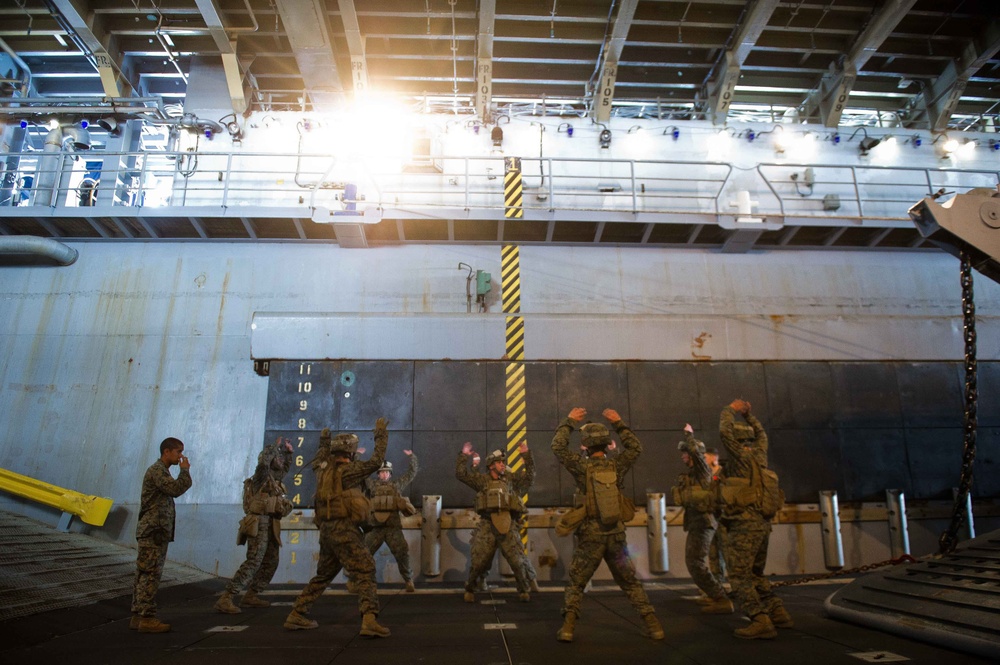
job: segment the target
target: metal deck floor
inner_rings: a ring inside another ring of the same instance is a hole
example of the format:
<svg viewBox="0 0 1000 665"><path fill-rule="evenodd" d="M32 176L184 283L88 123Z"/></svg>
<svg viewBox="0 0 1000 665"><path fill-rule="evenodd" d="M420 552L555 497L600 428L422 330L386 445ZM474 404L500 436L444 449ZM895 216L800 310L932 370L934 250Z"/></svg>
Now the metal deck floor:
<svg viewBox="0 0 1000 665"><path fill-rule="evenodd" d="M587 594L574 643L558 643L554 636L560 625L561 588L544 589L525 605L505 588L479 595L477 605L463 603L460 589L428 589L407 595L397 588L380 588L381 620L394 633L387 639L364 639L357 634L360 623L355 598L338 589L328 593L313 607L312 616L321 623L317 630L289 632L280 625L300 587L273 587L266 595L275 605L233 616L216 613L211 607L226 580L214 579L160 590L160 617L173 625L172 633L144 636L128 629L129 597L125 596L76 608L55 610L0 623L0 664L49 663L136 665L174 663L224 665L379 663L491 664L553 664L565 659L577 664L647 663L689 665L736 663L833 665L869 662L906 662L918 664L979 664L986 660L825 617L822 603L837 585L817 584L783 588L780 592L797 624L772 641L740 641L729 634L744 621L737 616L703 616L690 598L695 592L691 584L653 585L650 595L666 630L666 640L656 643L641 635L639 618L618 589L601 587Z"/></svg>

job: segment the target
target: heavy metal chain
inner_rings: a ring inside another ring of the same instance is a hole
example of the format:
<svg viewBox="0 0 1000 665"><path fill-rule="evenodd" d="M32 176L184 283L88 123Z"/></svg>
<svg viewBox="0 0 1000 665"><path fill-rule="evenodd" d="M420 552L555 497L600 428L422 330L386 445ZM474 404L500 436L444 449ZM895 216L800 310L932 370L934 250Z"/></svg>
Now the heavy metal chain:
<svg viewBox="0 0 1000 665"><path fill-rule="evenodd" d="M977 411L977 358L975 309L971 258L967 251L961 251L961 278L963 319L965 350L964 358L965 380L964 415L964 442L961 471L958 490L954 501L952 518L949 527L939 538L939 546L941 554L953 551L958 541L958 531L965 525L967 514L965 509L973 483L973 471L976 449Z"/></svg>
<svg viewBox="0 0 1000 665"><path fill-rule="evenodd" d="M890 565L897 565L903 563L916 563L916 559L906 553L899 557L875 563L868 564L853 568L847 569L843 569L833 572L802 577L791 580L786 580L770 583L771 588L775 588L795 585L847 575L852 575L869 571Z"/></svg>

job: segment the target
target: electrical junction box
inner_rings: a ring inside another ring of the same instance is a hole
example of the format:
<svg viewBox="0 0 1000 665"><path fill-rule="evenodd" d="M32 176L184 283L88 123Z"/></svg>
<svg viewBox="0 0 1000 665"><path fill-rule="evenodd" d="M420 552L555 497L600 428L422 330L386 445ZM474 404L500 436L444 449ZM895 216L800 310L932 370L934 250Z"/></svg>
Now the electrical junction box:
<svg viewBox="0 0 1000 665"><path fill-rule="evenodd" d="M476 270L476 292L478 296L483 296L490 292L491 288L491 274L481 270Z"/></svg>
<svg viewBox="0 0 1000 665"><path fill-rule="evenodd" d="M828 211L835 211L840 208L841 204L839 195L835 194L826 194L823 199L823 210Z"/></svg>

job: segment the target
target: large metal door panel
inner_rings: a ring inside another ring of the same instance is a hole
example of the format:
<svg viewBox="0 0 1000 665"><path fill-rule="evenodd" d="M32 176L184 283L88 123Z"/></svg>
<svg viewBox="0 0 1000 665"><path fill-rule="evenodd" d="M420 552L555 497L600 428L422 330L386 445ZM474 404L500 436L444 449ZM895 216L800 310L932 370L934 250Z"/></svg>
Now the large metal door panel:
<svg viewBox="0 0 1000 665"><path fill-rule="evenodd" d="M959 428L910 428L905 430L905 437L912 487L913 499L952 499L952 487L957 487L960 474L963 445L963 430Z"/></svg>
<svg viewBox="0 0 1000 665"><path fill-rule="evenodd" d="M842 495L844 490L840 451L836 434L830 430L769 430L769 441L768 466L778 474L780 486L785 492L787 501L791 503L817 503L819 490L835 490Z"/></svg>
<svg viewBox="0 0 1000 665"><path fill-rule="evenodd" d="M265 422L265 429L282 430L320 430L324 427L337 427L340 403L339 380L339 361L271 361L268 380L268 393Z"/></svg>
<svg viewBox="0 0 1000 665"><path fill-rule="evenodd" d="M839 430L838 434L844 482L844 491L840 501L870 501L885 502L885 489L901 489L910 497L912 492L905 438L902 429L867 429L851 428Z"/></svg>
<svg viewBox="0 0 1000 665"><path fill-rule="evenodd" d="M558 414L559 421L565 418L572 408L583 407L588 413L585 420L607 424L602 415L603 410L607 408L615 409L627 424L631 424L629 408L626 364L622 362L612 363L580 363L568 362L559 364L557 371Z"/></svg>
<svg viewBox="0 0 1000 665"><path fill-rule="evenodd" d="M340 428L347 430L372 430L377 419L382 416L388 419L390 430L410 430L413 425L413 363L409 361L344 361L334 381L340 402Z"/></svg>
<svg viewBox="0 0 1000 665"><path fill-rule="evenodd" d="M484 460L489 451L485 431L450 431L444 432L414 431L412 437L413 450L420 456L421 470L411 487L411 494L420 497L424 495L442 495L442 506L449 509L460 508L473 508L475 492L456 478L455 471L456 458L464 442L469 441Z"/></svg>
<svg viewBox="0 0 1000 665"><path fill-rule="evenodd" d="M901 411L905 427L961 427L963 423L963 402L961 377L962 367L957 363L895 363L899 391Z"/></svg>
<svg viewBox="0 0 1000 665"><path fill-rule="evenodd" d="M566 414L560 414L556 401L556 363L530 362L523 364L525 383L525 406L526 426L529 432L536 431L545 431L552 432ZM496 431L507 430L506 362L486 363L487 421L487 428Z"/></svg>
<svg viewBox="0 0 1000 665"><path fill-rule="evenodd" d="M534 482L529 492L529 507L546 506L558 506L560 498L560 476L559 472L562 467L551 451L550 445L552 437L550 433L540 431L536 432L528 431L528 444L534 460L536 474ZM505 431L491 431L487 433L488 450L505 449L507 436Z"/></svg>
<svg viewBox="0 0 1000 665"><path fill-rule="evenodd" d="M773 428L804 429L828 428L832 426L834 418L833 382L829 364L823 363L789 362L775 363L768 362L763 364L770 412L770 416L765 425Z"/></svg>
<svg viewBox="0 0 1000 665"><path fill-rule="evenodd" d="M672 432L643 430L635 432L643 447L643 453L631 470L634 498L637 506L646 506L646 494L652 492L667 494L667 503L671 505L670 487L675 484L676 477L687 470L680 459L681 452L677 450L677 443L682 437Z"/></svg>
<svg viewBox="0 0 1000 665"><path fill-rule="evenodd" d="M902 427L902 421L898 385L894 365L885 363L831 363L835 400L834 419L837 426L862 428L871 427Z"/></svg>
<svg viewBox="0 0 1000 665"><path fill-rule="evenodd" d="M710 424L702 421L698 403L698 392L697 371L694 363L656 362L629 362L627 366L628 389L631 420L629 424L638 429L647 430L682 430L685 423L691 423L696 430L706 429Z"/></svg>
<svg viewBox="0 0 1000 665"><path fill-rule="evenodd" d="M466 430L485 432L486 426L486 363L476 362L441 361L437 362L416 362L414 366L414 406L413 429L421 431L443 431Z"/></svg>
<svg viewBox="0 0 1000 665"><path fill-rule="evenodd" d="M703 430L718 430L719 415L722 409L736 398L741 398L750 402L755 416L760 419L766 429L770 424L770 413L765 385L763 364L755 362L732 362L730 363L701 363L696 365L699 393L700 421L704 423Z"/></svg>

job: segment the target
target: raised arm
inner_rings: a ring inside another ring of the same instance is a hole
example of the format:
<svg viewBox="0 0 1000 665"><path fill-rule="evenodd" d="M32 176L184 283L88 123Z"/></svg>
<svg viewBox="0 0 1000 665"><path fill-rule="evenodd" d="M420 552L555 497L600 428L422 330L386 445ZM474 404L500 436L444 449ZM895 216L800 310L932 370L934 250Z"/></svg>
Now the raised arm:
<svg viewBox="0 0 1000 665"><path fill-rule="evenodd" d="M480 490L482 485L485 481L485 477L481 474L470 471L468 464L468 460L473 453L471 443L466 442L458 456L456 462L456 478L460 481L476 491Z"/></svg>
<svg viewBox="0 0 1000 665"><path fill-rule="evenodd" d="M388 438L386 418L379 418L376 422L374 433L375 444L372 457L367 460L358 460L352 461L342 475L342 484L345 489L356 486L382 466L385 460Z"/></svg>
<svg viewBox="0 0 1000 665"><path fill-rule="evenodd" d="M522 442L519 449L524 460L524 468L515 476L514 483L514 488L519 494L523 494L527 493L533 484L535 476L535 467L532 454L529 449L526 442Z"/></svg>
<svg viewBox="0 0 1000 665"><path fill-rule="evenodd" d="M394 484L397 490L402 491L415 477L418 471L419 465L417 457L411 450L405 450L403 451L409 458L409 464L407 472L394 482Z"/></svg>
<svg viewBox="0 0 1000 665"><path fill-rule="evenodd" d="M685 437L685 446L683 449L689 456L693 463L692 472L695 479L703 489L708 489L711 483L712 477L712 472L705 458L705 454L699 449L699 440L694 437L693 432L687 431Z"/></svg>
<svg viewBox="0 0 1000 665"><path fill-rule="evenodd" d="M749 405L743 399L736 399L729 405L723 408L720 417L719 431L721 440L729 455L728 469L732 469L732 476L747 477L749 473L751 465L747 458L742 445L735 435L735 425L737 414L749 409Z"/></svg>
<svg viewBox="0 0 1000 665"><path fill-rule="evenodd" d="M580 407L573 409L557 428L550 447L557 459L574 477L580 473L585 473L579 454L570 451L570 436L575 427L586 417L586 410Z"/></svg>
<svg viewBox="0 0 1000 665"><path fill-rule="evenodd" d="M153 475L152 479L156 489L171 497L176 498L180 496L188 490L192 484L192 480L188 466L182 465L178 476L175 480L170 474L166 467L159 467Z"/></svg>
<svg viewBox="0 0 1000 665"><path fill-rule="evenodd" d="M745 417L748 424L754 429L755 435L755 440L753 448L753 452L757 462L763 467L767 468L767 460L768 456L769 442L767 434L759 420L751 413L749 405Z"/></svg>
<svg viewBox="0 0 1000 665"><path fill-rule="evenodd" d="M624 422L618 413L612 409L605 409L602 415L612 424L622 441L623 450L615 460L619 482L631 468L642 453L642 446L639 440L632 431Z"/></svg>

